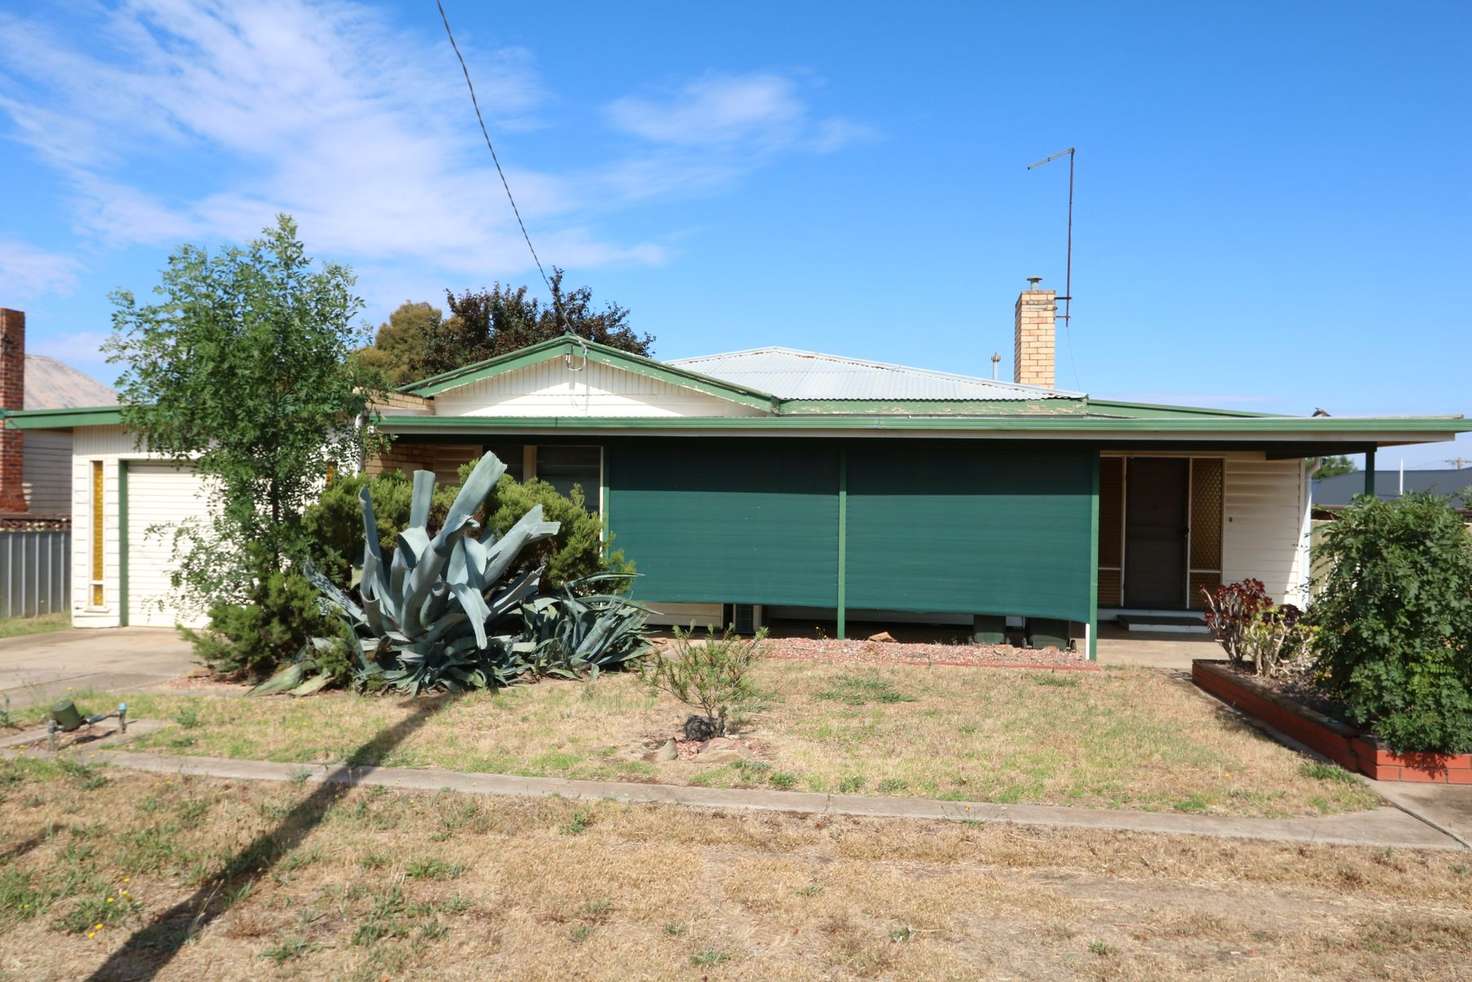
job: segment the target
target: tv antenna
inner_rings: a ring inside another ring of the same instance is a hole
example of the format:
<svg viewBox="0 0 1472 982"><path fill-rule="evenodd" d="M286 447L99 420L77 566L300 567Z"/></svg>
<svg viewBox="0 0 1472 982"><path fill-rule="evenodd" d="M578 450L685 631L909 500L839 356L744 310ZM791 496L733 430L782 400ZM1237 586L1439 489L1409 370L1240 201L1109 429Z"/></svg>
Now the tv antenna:
<svg viewBox="0 0 1472 982"><path fill-rule="evenodd" d="M1063 315L1065 327L1069 326L1071 318L1071 248L1072 216L1074 192L1074 166L1076 147L1070 147L1052 154L1027 166L1027 170L1033 170L1050 163L1066 155L1069 160L1069 173L1067 219L1066 260L1065 285L1064 296L1057 298L1063 300L1065 305Z"/></svg>

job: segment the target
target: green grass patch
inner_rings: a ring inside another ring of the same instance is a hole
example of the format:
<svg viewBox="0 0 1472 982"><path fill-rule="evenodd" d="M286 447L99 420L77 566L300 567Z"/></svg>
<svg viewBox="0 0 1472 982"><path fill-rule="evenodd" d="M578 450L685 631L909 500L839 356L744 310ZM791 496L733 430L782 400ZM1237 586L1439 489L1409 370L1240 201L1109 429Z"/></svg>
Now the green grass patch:
<svg viewBox="0 0 1472 982"><path fill-rule="evenodd" d="M833 679L829 688L816 693L818 699L836 701L851 706L864 706L872 703L889 704L914 701L914 697L902 692L887 680L876 675L844 674Z"/></svg>
<svg viewBox="0 0 1472 982"><path fill-rule="evenodd" d="M71 624L69 613L61 612L34 617L0 618L0 639L50 633L69 628Z"/></svg>

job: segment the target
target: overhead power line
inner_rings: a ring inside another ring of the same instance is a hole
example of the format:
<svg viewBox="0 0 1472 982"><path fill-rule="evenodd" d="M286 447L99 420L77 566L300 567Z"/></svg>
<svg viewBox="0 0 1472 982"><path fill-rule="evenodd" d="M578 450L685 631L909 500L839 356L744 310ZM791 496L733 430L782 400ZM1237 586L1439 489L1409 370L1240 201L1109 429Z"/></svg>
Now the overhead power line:
<svg viewBox="0 0 1472 982"><path fill-rule="evenodd" d="M457 44L443 4L440 0L435 1L450 44L459 61L484 141L491 155L507 197L531 256L554 303L554 308L559 307L556 297L541 261L533 245L488 132L466 62ZM562 321L560 309L554 309L556 316Z"/></svg>

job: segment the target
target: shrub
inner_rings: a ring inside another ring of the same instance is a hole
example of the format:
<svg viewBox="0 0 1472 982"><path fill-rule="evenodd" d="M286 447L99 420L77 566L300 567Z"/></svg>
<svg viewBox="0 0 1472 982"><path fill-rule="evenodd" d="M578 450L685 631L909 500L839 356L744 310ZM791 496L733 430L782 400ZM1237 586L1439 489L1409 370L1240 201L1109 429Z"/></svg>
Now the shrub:
<svg viewBox="0 0 1472 982"><path fill-rule="evenodd" d="M1246 661L1242 646L1243 634L1259 613L1273 605L1261 580L1249 578L1243 580L1218 586L1214 592L1202 589L1205 604L1204 621L1233 663L1241 664Z"/></svg>
<svg viewBox="0 0 1472 982"><path fill-rule="evenodd" d="M634 567L619 553L605 549L603 520L588 511L580 488L575 487L571 496L561 495L551 484L535 479L523 482L503 474L483 503L486 522L498 536L503 535L524 515L540 503L546 520L561 524L556 538L534 545L526 558L535 565L544 565L543 582L554 589L602 572L632 573ZM372 496L381 549L387 553L394 548L396 535L409 525L412 485L409 477L398 471L370 476L362 474L337 477L303 516L312 562L325 576L343 588L352 587L353 564L363 555L364 535L359 494L366 487ZM459 482L447 482L435 488L428 527L439 528L473 463L461 467Z"/></svg>
<svg viewBox="0 0 1472 982"><path fill-rule="evenodd" d="M570 496L561 495L550 483L536 479L521 482L504 476L493 489L487 501L487 523L500 536L524 514L540 503L547 520L560 523L561 528L555 538L535 545L530 554L535 563L545 565L544 582L555 590L602 572L633 573L634 565L625 560L622 553L605 549L603 520L587 510L582 489L575 485Z"/></svg>
<svg viewBox="0 0 1472 982"><path fill-rule="evenodd" d="M388 551L394 547L395 537L408 523L412 485L403 473L395 471L377 475L356 474L336 477L304 512L303 525L309 539L309 555L314 566L335 583L345 588L351 587L353 564L361 560L364 544L364 527L359 495L364 488L369 488L374 503L381 550ZM442 518L446 509L441 507L437 517Z"/></svg>
<svg viewBox="0 0 1472 982"><path fill-rule="evenodd" d="M1460 517L1443 498L1415 493L1392 502L1358 498L1325 532L1321 548L1328 569L1312 617L1320 627L1316 649L1332 695L1345 705L1353 721L1368 728L1397 752L1457 753L1472 750L1472 543Z"/></svg>
<svg viewBox="0 0 1472 982"><path fill-rule="evenodd" d="M267 675L294 658L313 636L340 634L340 624L320 610L317 588L302 575L292 572L273 573L254 587L245 603L217 603L209 610L210 626L201 632L182 628L182 633L193 645L196 655L214 672L231 677L258 678ZM345 676L350 666L347 650L343 650L339 659L329 659L323 670L335 670Z"/></svg>
<svg viewBox="0 0 1472 982"><path fill-rule="evenodd" d="M1234 665L1251 668L1255 674L1276 677L1300 673L1309 667L1315 630L1303 619L1301 610L1292 604L1275 605L1261 581L1249 578L1220 586L1213 592L1202 589L1205 600L1205 622Z"/></svg>
<svg viewBox="0 0 1472 982"><path fill-rule="evenodd" d="M716 735L724 735L730 711L733 707L752 698L755 693L749 678L750 671L760 657L766 635L765 628L749 640L738 637L729 626L721 635L709 628L705 640L692 642L693 635L678 628L674 630L673 654L660 653L646 662L643 676L646 683L652 690L665 692L702 713Z"/></svg>

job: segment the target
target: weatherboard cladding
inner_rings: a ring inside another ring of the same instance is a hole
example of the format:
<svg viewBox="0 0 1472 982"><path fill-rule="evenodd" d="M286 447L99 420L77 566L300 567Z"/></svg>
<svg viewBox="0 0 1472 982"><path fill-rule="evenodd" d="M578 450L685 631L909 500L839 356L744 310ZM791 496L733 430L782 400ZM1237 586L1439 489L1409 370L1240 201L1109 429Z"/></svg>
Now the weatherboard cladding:
<svg viewBox="0 0 1472 982"><path fill-rule="evenodd" d="M1062 398L1082 398L1082 394L872 361L779 347L764 348L674 360L670 364L730 383L766 392L785 400L952 400L1005 401Z"/></svg>
<svg viewBox="0 0 1472 982"><path fill-rule="evenodd" d="M920 612L1017 614L1087 621L1090 616L1093 452L1089 449L985 444L866 444L850 442L807 445L762 440L619 440L608 448L608 520L616 545L637 567L636 596L664 602L726 602L835 607L842 575L846 607ZM841 469L846 468L846 507L840 519ZM846 545L840 569L840 536Z"/></svg>

